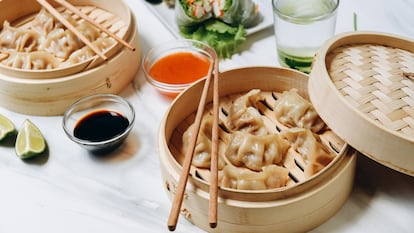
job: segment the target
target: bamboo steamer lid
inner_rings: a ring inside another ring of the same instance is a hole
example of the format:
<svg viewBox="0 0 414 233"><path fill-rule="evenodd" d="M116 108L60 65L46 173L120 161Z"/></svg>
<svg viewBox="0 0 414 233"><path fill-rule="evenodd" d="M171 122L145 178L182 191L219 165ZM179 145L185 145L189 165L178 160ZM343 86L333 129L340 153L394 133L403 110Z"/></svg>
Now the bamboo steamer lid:
<svg viewBox="0 0 414 233"><path fill-rule="evenodd" d="M69 2L79 8L114 33L134 47L135 51L130 50L117 42L107 50L106 55L108 60L104 61L96 55L85 63L77 64L66 69L46 70L30 70L12 69L4 66L0 68L0 106L16 112L32 115L62 115L68 107L79 98L89 95L101 93L107 93L118 94L133 80L140 66L141 52L138 30L135 23L134 15L123 1L114 0L104 1L82 0L70 0ZM31 20L40 9L40 5L34 0L23 0L18 4L11 0L2 0L0 4L0 24L5 20L21 23Z"/></svg>
<svg viewBox="0 0 414 233"><path fill-rule="evenodd" d="M287 187L265 190L236 190L223 187L219 188L218 213L218 224L216 229L210 229L208 222L209 184L205 178L193 170L189 177L180 214L188 220L208 232L229 232L240 233L263 232L305 232L320 225L336 213L346 201L352 189L356 159L355 151L333 133L321 136L328 146L336 145L336 158L318 174ZM193 84L176 98L168 110L161 123L158 138L159 156L164 187L168 197L173 201L182 167L180 163L183 159L183 154L179 152L180 139L187 124L191 123L191 117L197 109L198 101L204 85L205 78ZM220 73L219 90L220 100L236 93L246 93L255 88L260 90L280 93L295 88L304 98L308 98L307 88L308 76L298 71L283 68L263 67L245 67ZM291 173L295 176L297 169L289 167ZM213 99L211 91L207 98L207 103Z"/></svg>
<svg viewBox="0 0 414 233"><path fill-rule="evenodd" d="M393 35L374 32L351 32L337 35L325 43L319 50L314 62L309 81L309 92L311 100L322 119L342 138L355 148L367 156L384 165L403 173L414 176L414 41Z"/></svg>

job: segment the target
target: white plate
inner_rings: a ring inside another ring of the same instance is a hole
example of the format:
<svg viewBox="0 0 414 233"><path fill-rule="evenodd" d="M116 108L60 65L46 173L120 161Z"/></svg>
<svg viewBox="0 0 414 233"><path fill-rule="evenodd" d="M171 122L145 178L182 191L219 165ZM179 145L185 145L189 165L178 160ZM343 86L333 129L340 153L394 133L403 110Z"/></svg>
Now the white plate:
<svg viewBox="0 0 414 233"><path fill-rule="evenodd" d="M169 30L173 33L175 37L180 37L178 27L175 21L175 16L173 8L168 8L166 4L163 2L160 4L153 4L146 2L146 4L148 7L159 19L167 28ZM258 4L259 8L259 17L261 17L260 22L256 26L246 29L248 35L255 33L264 29L272 25L273 25L273 21L271 1L267 0L253 0Z"/></svg>

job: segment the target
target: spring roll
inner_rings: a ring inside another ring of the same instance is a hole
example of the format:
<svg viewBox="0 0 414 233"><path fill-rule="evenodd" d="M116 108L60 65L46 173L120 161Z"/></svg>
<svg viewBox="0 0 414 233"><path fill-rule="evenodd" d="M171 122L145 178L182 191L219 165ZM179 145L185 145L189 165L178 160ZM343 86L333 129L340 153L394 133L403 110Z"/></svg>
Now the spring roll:
<svg viewBox="0 0 414 233"><path fill-rule="evenodd" d="M205 21L213 17L212 8L212 0L176 0L175 9L175 15L178 26L191 26Z"/></svg>
<svg viewBox="0 0 414 233"><path fill-rule="evenodd" d="M241 24L246 27L250 27L255 25L257 20L259 11L258 6L253 0L214 0L213 4L213 8L214 16L222 21L234 26Z"/></svg>

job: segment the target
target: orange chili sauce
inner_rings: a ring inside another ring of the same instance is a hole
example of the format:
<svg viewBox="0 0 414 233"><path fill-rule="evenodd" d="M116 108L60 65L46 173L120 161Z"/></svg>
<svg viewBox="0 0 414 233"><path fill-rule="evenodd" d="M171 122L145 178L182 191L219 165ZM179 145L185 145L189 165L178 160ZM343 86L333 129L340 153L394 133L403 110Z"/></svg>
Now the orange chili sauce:
<svg viewBox="0 0 414 233"><path fill-rule="evenodd" d="M170 84L184 84L191 83L197 80L206 76L208 72L210 65L210 60L206 57L201 56L191 52L178 52L176 53L170 54L160 59L153 64L150 69L149 72L153 79L160 82Z"/></svg>

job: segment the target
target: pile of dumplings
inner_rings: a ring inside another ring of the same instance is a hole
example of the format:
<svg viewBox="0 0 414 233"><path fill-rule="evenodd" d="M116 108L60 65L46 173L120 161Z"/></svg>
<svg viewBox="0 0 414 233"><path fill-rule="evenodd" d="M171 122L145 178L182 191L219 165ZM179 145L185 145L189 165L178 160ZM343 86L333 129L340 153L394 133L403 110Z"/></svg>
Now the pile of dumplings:
<svg viewBox="0 0 414 233"><path fill-rule="evenodd" d="M219 100L222 111L220 118L219 169L219 186L228 188L244 190L260 190L284 187L292 180L290 173L291 167L287 166L287 153L294 153L302 158L304 165L300 168L304 178L309 178L320 171L330 163L336 156L322 143L318 134L327 129L325 124L320 118L311 103L299 95L295 89L284 92L277 100L273 101L274 106L269 106L264 97L270 93L255 89L247 93L226 101ZM192 165L201 169L210 169L212 127L213 117L210 110L205 110L196 144ZM182 145L181 152L185 154L195 124L191 124L182 135Z"/></svg>
<svg viewBox="0 0 414 233"><path fill-rule="evenodd" d="M49 13L43 7L32 21L19 27L12 27L8 21L3 21L3 27L0 33L0 53L7 54L0 62L0 64L13 68L28 70L47 70L66 67L83 62L95 56L95 53L88 47L73 33L58 21ZM99 49L103 51L111 47L116 42L111 38L102 36L99 30L84 20L77 21L67 13L63 13L63 16L73 25L93 44Z"/></svg>

